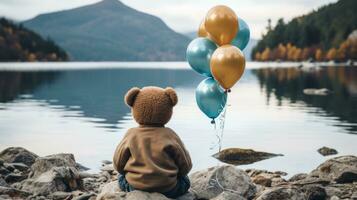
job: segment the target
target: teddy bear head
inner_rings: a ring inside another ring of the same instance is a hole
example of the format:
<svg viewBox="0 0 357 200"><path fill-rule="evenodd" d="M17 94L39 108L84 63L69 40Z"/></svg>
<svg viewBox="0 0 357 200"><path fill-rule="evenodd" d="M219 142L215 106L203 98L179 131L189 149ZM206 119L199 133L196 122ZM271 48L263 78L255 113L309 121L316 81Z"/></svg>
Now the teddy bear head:
<svg viewBox="0 0 357 200"><path fill-rule="evenodd" d="M132 114L137 123L141 125L163 126L171 119L173 107L177 104L178 99L175 90L169 87L165 89L151 86L152 87L145 87L141 89L136 87L129 90L125 96L125 103L131 108Z"/></svg>

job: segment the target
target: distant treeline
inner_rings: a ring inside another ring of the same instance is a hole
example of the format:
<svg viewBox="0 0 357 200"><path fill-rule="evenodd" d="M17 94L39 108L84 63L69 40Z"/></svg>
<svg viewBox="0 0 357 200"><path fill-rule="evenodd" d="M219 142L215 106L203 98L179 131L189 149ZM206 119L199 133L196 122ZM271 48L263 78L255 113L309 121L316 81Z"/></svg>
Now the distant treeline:
<svg viewBox="0 0 357 200"><path fill-rule="evenodd" d="M271 27L271 23L270 19L267 29L267 33L262 38L252 52L252 58L262 61L273 60L279 60L300 61L310 59L320 61L334 60L337 61L345 61L351 59L357 59L357 32L353 32L357 29L357 0L340 0L336 3L327 5L320 8L318 10L303 16L295 18L286 24L281 18L275 27Z"/></svg>
<svg viewBox="0 0 357 200"><path fill-rule="evenodd" d="M64 61L69 59L65 51L58 46L50 39L44 39L40 36L34 32L26 28L21 25L17 25L4 18L0 18L0 62L9 61Z"/></svg>

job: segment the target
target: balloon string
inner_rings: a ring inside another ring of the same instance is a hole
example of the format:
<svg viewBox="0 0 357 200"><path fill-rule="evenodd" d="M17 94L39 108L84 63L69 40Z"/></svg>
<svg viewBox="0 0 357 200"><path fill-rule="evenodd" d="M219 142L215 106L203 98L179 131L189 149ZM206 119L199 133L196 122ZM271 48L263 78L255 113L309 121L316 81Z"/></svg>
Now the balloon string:
<svg viewBox="0 0 357 200"><path fill-rule="evenodd" d="M226 114L228 103L221 109L223 109L218 119L219 125L217 128L217 123L213 123L214 127L214 129L215 135L217 139L217 143L213 143L212 147L209 149L213 149L218 146L218 151L221 152L223 139L224 132L225 120ZM227 99L226 101L228 101L228 96Z"/></svg>

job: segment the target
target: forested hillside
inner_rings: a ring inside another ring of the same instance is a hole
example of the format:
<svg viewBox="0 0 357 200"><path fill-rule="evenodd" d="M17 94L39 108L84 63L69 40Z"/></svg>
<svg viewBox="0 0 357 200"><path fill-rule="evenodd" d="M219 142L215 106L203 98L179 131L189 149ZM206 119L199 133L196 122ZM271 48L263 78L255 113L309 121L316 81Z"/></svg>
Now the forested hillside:
<svg viewBox="0 0 357 200"><path fill-rule="evenodd" d="M357 0L339 0L338 2L324 6L315 11L303 16L295 18L286 24L282 18L278 21L275 27L271 27L268 23L267 32L259 42L252 52L252 56L257 60L265 61L268 60L285 60L298 61L311 59L319 61L328 60L344 61L350 59L357 59L357 43L356 38L352 32L357 29Z"/></svg>
<svg viewBox="0 0 357 200"><path fill-rule="evenodd" d="M17 25L4 18L0 18L0 62L9 61L60 61L67 60L67 56L66 52L59 47L53 41L49 39L44 39L40 36L34 32L26 28L21 25Z"/></svg>

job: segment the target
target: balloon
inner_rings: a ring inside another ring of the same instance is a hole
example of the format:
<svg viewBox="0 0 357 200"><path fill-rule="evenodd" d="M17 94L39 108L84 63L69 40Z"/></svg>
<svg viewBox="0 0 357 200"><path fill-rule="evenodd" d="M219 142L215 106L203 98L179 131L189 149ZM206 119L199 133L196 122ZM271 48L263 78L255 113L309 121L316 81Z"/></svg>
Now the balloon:
<svg viewBox="0 0 357 200"><path fill-rule="evenodd" d="M232 87L241 77L244 71L245 67L245 59L243 53L237 47L230 45L225 45L216 49L211 58L210 65L212 74L216 81L220 83L220 84L224 89L228 89Z"/></svg>
<svg viewBox="0 0 357 200"><path fill-rule="evenodd" d="M209 35L205 28L204 21L205 20L201 21L199 28L197 33L198 37L208 37Z"/></svg>
<svg viewBox="0 0 357 200"><path fill-rule="evenodd" d="M241 50L243 50L247 45L249 41L250 37L250 31L249 27L245 21L243 19L239 18L238 17L239 23L239 31L236 36L234 40L233 40L231 44L237 47Z"/></svg>
<svg viewBox="0 0 357 200"><path fill-rule="evenodd" d="M217 47L215 43L210 40L206 38L196 38L189 44L186 53L186 58L192 68L197 72L206 76L211 77L210 64L210 60L211 56L216 49Z"/></svg>
<svg viewBox="0 0 357 200"><path fill-rule="evenodd" d="M208 12L205 19L205 28L208 33L215 43L219 45L219 46L227 44L230 44L237 34L238 30L238 18L233 10L226 6L216 6L211 9Z"/></svg>
<svg viewBox="0 0 357 200"><path fill-rule="evenodd" d="M227 94L212 77L209 77L204 80L200 83L196 89L196 101L198 106L202 112L206 114L209 118L213 119L219 116L226 104L227 98Z"/></svg>

